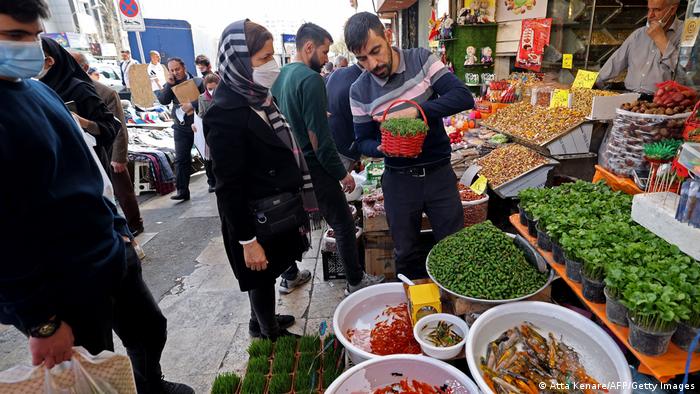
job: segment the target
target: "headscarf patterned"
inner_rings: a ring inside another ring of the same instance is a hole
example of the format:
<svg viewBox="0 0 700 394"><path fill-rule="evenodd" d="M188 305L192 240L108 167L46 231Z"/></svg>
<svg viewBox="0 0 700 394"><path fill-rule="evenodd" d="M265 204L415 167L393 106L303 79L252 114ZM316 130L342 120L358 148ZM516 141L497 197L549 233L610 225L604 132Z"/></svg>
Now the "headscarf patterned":
<svg viewBox="0 0 700 394"><path fill-rule="evenodd" d="M319 211L306 161L303 154L291 132L290 126L274 101L268 88L253 82L253 69L245 35L245 23L249 20L245 19L232 23L225 29L221 37L218 55L218 67L223 86L218 88L227 88L244 97L252 108L264 111L276 135L292 152L301 171L303 180L302 195L306 211L312 214L313 223L316 228L319 221L316 217Z"/></svg>

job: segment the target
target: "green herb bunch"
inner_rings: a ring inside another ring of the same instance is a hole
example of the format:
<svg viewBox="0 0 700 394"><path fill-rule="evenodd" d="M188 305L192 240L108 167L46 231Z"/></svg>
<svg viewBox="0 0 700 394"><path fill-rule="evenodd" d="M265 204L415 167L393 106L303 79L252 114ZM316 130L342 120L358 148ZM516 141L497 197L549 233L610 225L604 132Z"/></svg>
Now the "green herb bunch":
<svg viewBox="0 0 700 394"><path fill-rule="evenodd" d="M675 139L667 139L663 140L644 145L644 153L647 158L655 160L670 160L674 158L678 150L684 141Z"/></svg>
<svg viewBox="0 0 700 394"><path fill-rule="evenodd" d="M241 391L242 393L251 394L263 394L265 390L266 381L266 377L262 374L258 373L247 373L243 381Z"/></svg>
<svg viewBox="0 0 700 394"><path fill-rule="evenodd" d="M268 392L271 394L283 394L287 393L291 391L292 381L290 374L274 374L271 378L269 384Z"/></svg>
<svg viewBox="0 0 700 394"><path fill-rule="evenodd" d="M526 260L524 253L518 248L510 237L493 225L490 220L464 229L459 232L440 241L433 249L429 258L428 267L436 281L446 288L458 294L475 298L492 300L511 299L534 293L546 283L549 275L540 272Z"/></svg>
<svg viewBox="0 0 700 394"><path fill-rule="evenodd" d="M427 133L428 129L428 125L421 119L409 118L390 118L381 123L381 128L386 130L395 136L410 137Z"/></svg>
<svg viewBox="0 0 700 394"><path fill-rule="evenodd" d="M269 357L272 353L273 343L268 339L257 339L252 342L249 346L248 351L250 357Z"/></svg>
<svg viewBox="0 0 700 394"><path fill-rule="evenodd" d="M231 372L226 372L218 375L215 379L212 385L211 394L230 394L235 393L239 385L241 380L239 376Z"/></svg>

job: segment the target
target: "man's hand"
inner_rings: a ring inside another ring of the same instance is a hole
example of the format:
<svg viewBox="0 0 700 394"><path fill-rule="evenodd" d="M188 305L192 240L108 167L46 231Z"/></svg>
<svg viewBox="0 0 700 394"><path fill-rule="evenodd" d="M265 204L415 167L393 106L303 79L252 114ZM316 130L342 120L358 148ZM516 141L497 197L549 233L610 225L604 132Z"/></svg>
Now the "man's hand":
<svg viewBox="0 0 700 394"><path fill-rule="evenodd" d="M71 113L78 122L81 128L87 129L90 125L92 122L74 113Z"/></svg>
<svg viewBox="0 0 700 394"><path fill-rule="evenodd" d="M351 174L349 173L339 182L341 182L344 194L345 193L350 193L354 191L356 186L355 181Z"/></svg>
<svg viewBox="0 0 700 394"><path fill-rule="evenodd" d="M173 74L169 73L167 76L166 80L169 85L174 86L176 82Z"/></svg>
<svg viewBox="0 0 700 394"><path fill-rule="evenodd" d="M66 322L62 322L57 331L51 337L45 338L41 338L29 337L29 346L32 357L32 363L35 367L43 362L46 367L50 369L55 365L68 360L72 359L72 348L74 344L74 339L71 327Z"/></svg>
<svg viewBox="0 0 700 394"><path fill-rule="evenodd" d="M111 164L112 167L115 173L121 173L125 171L126 171L127 167L126 168L126 163L120 163L112 161Z"/></svg>
<svg viewBox="0 0 700 394"><path fill-rule="evenodd" d="M268 263L265 252L261 245L260 245L257 240L243 246L244 252L244 258L246 266L250 269L254 271L264 271L267 267Z"/></svg>
<svg viewBox="0 0 700 394"><path fill-rule="evenodd" d="M190 103L182 103L181 105L181 109L188 115L192 115L194 112L194 108L192 104Z"/></svg>
<svg viewBox="0 0 700 394"><path fill-rule="evenodd" d="M417 118L419 113L416 107L410 107L405 109L387 114L386 119L399 118ZM373 117L373 121L382 122L382 116L378 115Z"/></svg>
<svg viewBox="0 0 700 394"><path fill-rule="evenodd" d="M666 49L669 41L667 37L664 24L660 21L655 21L650 24L646 31L647 35L652 39L657 47L660 51L662 55Z"/></svg>

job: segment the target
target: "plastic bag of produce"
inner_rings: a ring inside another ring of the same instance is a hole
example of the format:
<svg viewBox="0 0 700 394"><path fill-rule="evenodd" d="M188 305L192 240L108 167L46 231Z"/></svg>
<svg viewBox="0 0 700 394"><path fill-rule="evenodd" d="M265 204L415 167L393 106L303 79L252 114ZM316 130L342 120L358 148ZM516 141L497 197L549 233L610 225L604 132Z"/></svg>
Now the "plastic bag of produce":
<svg viewBox="0 0 700 394"><path fill-rule="evenodd" d="M644 158L643 148L644 144L670 138L681 138L685 121L691 113L684 113L670 116L664 115L641 114L617 108L612 128L606 136L599 153L599 164L605 168L620 176L631 177L635 171L642 171L648 169L648 164Z"/></svg>
<svg viewBox="0 0 700 394"><path fill-rule="evenodd" d="M75 347L72 360L57 365L50 370L42 366L35 367L19 366L0 372L0 392L9 394L18 393L37 393L54 394L77 393L130 394L137 394L131 364L128 357L105 351L94 357L82 347Z"/></svg>

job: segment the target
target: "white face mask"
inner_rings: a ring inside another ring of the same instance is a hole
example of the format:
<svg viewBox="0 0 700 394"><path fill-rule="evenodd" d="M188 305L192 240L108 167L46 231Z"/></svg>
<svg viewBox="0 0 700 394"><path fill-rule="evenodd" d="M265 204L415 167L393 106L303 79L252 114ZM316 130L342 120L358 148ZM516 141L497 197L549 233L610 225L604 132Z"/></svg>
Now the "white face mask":
<svg viewBox="0 0 700 394"><path fill-rule="evenodd" d="M253 82L254 82L269 89L273 86L280 73L280 67L274 59L261 66L257 67L253 67Z"/></svg>
<svg viewBox="0 0 700 394"><path fill-rule="evenodd" d="M214 91L213 89L209 90L208 88L208 92L210 96L213 96L214 92Z"/></svg>
<svg viewBox="0 0 700 394"><path fill-rule="evenodd" d="M38 73L46 74L42 71L44 63L44 56L41 41L23 42L8 41L0 40L0 76L19 79L35 77Z"/></svg>

